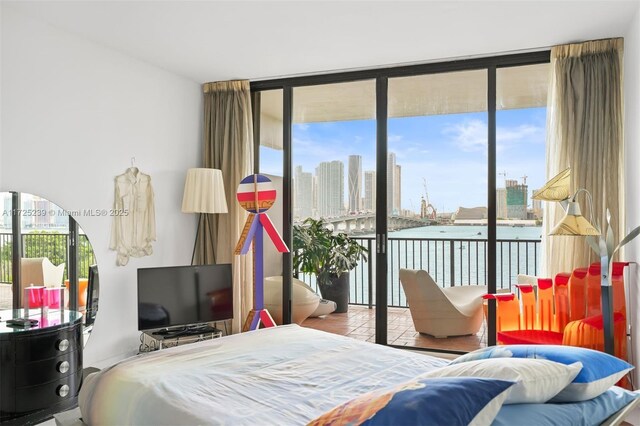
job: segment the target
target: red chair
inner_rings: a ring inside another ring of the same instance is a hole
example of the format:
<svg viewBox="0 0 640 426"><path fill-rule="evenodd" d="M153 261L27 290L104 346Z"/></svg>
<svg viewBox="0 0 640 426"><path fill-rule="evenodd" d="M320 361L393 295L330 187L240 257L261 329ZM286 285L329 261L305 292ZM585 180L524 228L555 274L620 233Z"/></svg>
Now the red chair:
<svg viewBox="0 0 640 426"><path fill-rule="evenodd" d="M601 310L600 263L594 263L588 268L578 268L570 274L562 273L556 275L555 280L538 278L537 287L531 284L519 284L520 301L514 293L506 294L485 295L497 301L497 344L560 344L587 348L604 351L603 323ZM615 356L626 360L626 313L623 272L627 262L614 262L611 279L613 290L614 332Z"/></svg>

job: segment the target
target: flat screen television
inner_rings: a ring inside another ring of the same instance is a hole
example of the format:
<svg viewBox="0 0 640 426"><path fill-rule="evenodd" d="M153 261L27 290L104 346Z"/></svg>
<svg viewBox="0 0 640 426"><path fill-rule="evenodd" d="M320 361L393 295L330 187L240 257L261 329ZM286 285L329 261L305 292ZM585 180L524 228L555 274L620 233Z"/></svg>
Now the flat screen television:
<svg viewBox="0 0 640 426"><path fill-rule="evenodd" d="M232 277L230 264L218 264L214 265L201 265L166 267L146 268L138 268L138 330L144 330L175 327L229 319L233 317Z"/></svg>
<svg viewBox="0 0 640 426"><path fill-rule="evenodd" d="M85 326L88 326L94 323L98 308L99 296L99 277L97 265L89 265L89 271L87 293L86 311L85 318Z"/></svg>

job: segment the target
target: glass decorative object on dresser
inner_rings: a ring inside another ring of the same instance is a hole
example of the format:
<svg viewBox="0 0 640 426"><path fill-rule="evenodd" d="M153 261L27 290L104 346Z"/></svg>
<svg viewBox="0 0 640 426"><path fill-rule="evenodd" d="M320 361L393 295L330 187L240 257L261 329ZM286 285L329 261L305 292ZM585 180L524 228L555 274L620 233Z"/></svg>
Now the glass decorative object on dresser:
<svg viewBox="0 0 640 426"><path fill-rule="evenodd" d="M0 192L3 210L0 216L0 351L2 358L0 365L0 423L30 424L42 422L56 413L77 405L77 395L82 382L83 348L91 333L98 309L99 281L94 252L89 240L72 215L81 213L66 210L46 199L28 193Z"/></svg>

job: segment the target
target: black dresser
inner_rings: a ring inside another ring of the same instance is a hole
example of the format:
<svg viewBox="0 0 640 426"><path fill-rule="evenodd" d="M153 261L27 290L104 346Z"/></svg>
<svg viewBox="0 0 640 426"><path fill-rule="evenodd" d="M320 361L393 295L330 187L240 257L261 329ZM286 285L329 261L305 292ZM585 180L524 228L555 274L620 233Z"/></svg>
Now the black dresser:
<svg viewBox="0 0 640 426"><path fill-rule="evenodd" d="M35 424L49 417L53 413L69 409L77 404L77 397L82 380L82 314L74 311L51 311L45 316L29 316L39 320L38 326L28 328L8 327L5 321L13 316L20 317L24 310L8 311L0 311L0 422L11 424Z"/></svg>

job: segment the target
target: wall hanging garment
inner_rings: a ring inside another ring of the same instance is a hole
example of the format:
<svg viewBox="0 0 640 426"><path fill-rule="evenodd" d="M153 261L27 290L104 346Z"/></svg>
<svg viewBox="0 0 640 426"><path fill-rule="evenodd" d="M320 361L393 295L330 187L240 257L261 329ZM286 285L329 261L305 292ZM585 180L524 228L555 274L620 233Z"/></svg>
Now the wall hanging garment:
<svg viewBox="0 0 640 426"><path fill-rule="evenodd" d="M138 168L132 166L123 174L115 177L115 190L113 220L111 236L110 249L117 251L116 265L121 266L127 265L130 257L141 257L153 254L151 242L156 240L154 197L150 176L140 172Z"/></svg>

